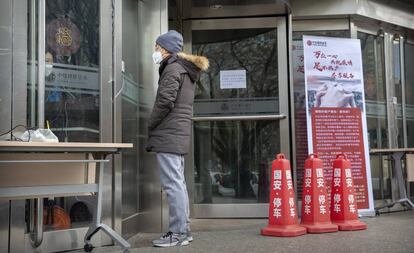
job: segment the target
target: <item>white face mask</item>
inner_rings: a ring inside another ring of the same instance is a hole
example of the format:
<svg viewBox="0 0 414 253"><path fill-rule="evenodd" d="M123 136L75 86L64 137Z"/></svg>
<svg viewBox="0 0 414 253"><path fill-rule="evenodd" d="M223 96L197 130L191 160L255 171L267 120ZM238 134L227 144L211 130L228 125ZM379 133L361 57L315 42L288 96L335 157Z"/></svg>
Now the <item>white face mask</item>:
<svg viewBox="0 0 414 253"><path fill-rule="evenodd" d="M155 51L152 56L153 60L155 64L160 64L163 59L163 57L160 51Z"/></svg>

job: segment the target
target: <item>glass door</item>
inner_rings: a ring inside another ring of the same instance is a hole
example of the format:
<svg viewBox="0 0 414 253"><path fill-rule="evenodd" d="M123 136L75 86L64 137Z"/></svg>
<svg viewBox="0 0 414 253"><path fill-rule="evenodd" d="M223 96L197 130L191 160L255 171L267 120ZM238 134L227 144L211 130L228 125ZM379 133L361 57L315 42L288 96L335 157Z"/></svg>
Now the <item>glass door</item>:
<svg viewBox="0 0 414 253"><path fill-rule="evenodd" d="M22 115L27 116L20 124L30 127L51 129L61 142L112 142L112 125L107 123L112 121L112 87L110 82L112 45L112 30L107 28L112 22L112 16L104 13L111 13L113 9L110 1L86 0L21 0L15 10L19 11L17 16L26 16L25 22L21 21L19 30L27 33L19 32L20 45L26 45L17 53L28 58L21 61L27 66L20 66L21 73L12 74L24 85L24 89L19 89L18 98L13 100L20 103L13 112L11 116ZM84 243L83 238L93 219L96 203L96 195L86 195L37 199L38 208L43 208L44 219L40 230L33 237L42 242L36 250L32 248L29 239L35 223L33 216L36 212L32 201L24 203L20 209L11 210L10 224L18 224L25 223L21 230L11 234L10 248L19 248L19 252L30 252L34 251L51 252L63 251L83 248ZM112 168L105 166L105 173L103 211L102 215L103 223L113 226L112 189ZM96 246L111 244L111 240L105 234L98 234L91 242ZM78 172L88 182L94 181L95 169L85 166L85 169Z"/></svg>
<svg viewBox="0 0 414 253"><path fill-rule="evenodd" d="M410 97L406 95L410 90L406 82L408 74L404 65L406 61L404 44L406 39L394 31L386 29L381 31L376 27L371 28L365 24L361 24L357 30L356 37L361 41L362 57L364 75L365 97L367 113L367 123L369 142L369 147L373 149L396 148L400 148L409 147L408 142L408 137ZM388 155L370 155L372 181L374 200L380 204L390 199L398 194L398 190L393 187L392 167Z"/></svg>
<svg viewBox="0 0 414 253"><path fill-rule="evenodd" d="M194 106L192 168L188 168L193 202L193 217L261 217L267 216L269 192L269 176L272 161L277 153L282 152L289 156L289 144L288 107L286 29L285 18L279 17L259 18L201 20L186 22L185 38L192 38L185 43L186 51L205 56L210 60L210 69L202 75L196 86Z"/></svg>

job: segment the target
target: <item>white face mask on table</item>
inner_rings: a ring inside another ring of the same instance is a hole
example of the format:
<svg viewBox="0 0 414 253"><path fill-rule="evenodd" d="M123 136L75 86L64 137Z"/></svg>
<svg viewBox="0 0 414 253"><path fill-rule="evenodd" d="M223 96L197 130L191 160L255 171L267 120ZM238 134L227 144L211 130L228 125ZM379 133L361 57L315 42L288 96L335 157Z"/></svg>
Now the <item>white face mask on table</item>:
<svg viewBox="0 0 414 253"><path fill-rule="evenodd" d="M160 51L155 51L152 55L153 60L155 64L160 64L162 62L163 58L163 57Z"/></svg>

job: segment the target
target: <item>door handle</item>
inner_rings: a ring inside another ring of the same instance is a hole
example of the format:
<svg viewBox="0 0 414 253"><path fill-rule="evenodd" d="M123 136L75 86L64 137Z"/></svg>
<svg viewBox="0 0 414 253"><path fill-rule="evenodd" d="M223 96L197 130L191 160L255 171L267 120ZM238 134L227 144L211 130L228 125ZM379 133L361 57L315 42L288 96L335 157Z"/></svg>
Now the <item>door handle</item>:
<svg viewBox="0 0 414 253"><path fill-rule="evenodd" d="M265 115L247 115L227 116L211 116L191 117L192 121L196 122L205 121L240 121L261 120L281 120L286 118L286 115L282 114L270 114Z"/></svg>

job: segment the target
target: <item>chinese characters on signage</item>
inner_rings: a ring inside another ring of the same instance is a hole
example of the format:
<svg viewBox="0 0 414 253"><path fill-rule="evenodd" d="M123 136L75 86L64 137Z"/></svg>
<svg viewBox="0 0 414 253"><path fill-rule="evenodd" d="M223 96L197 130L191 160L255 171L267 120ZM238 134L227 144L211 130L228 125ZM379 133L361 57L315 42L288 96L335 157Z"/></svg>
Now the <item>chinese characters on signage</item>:
<svg viewBox="0 0 414 253"><path fill-rule="evenodd" d="M293 184L291 172L290 170L284 170L286 171L278 170L274 170L273 181L273 191L276 191L271 204L273 204L273 216L276 220L282 217L282 208L287 208L282 206L282 173L285 172L286 184L287 190L292 192L293 194ZM288 198L288 204L287 209L284 210L284 213L288 213L291 218L293 219L296 217L296 213L295 200L293 196Z"/></svg>
<svg viewBox="0 0 414 253"><path fill-rule="evenodd" d="M45 78L45 83L47 87L56 87L74 89L79 92L90 92L98 94L99 92L99 69L90 67L79 67L70 65L58 64L51 64L49 68L50 68L50 72Z"/></svg>

